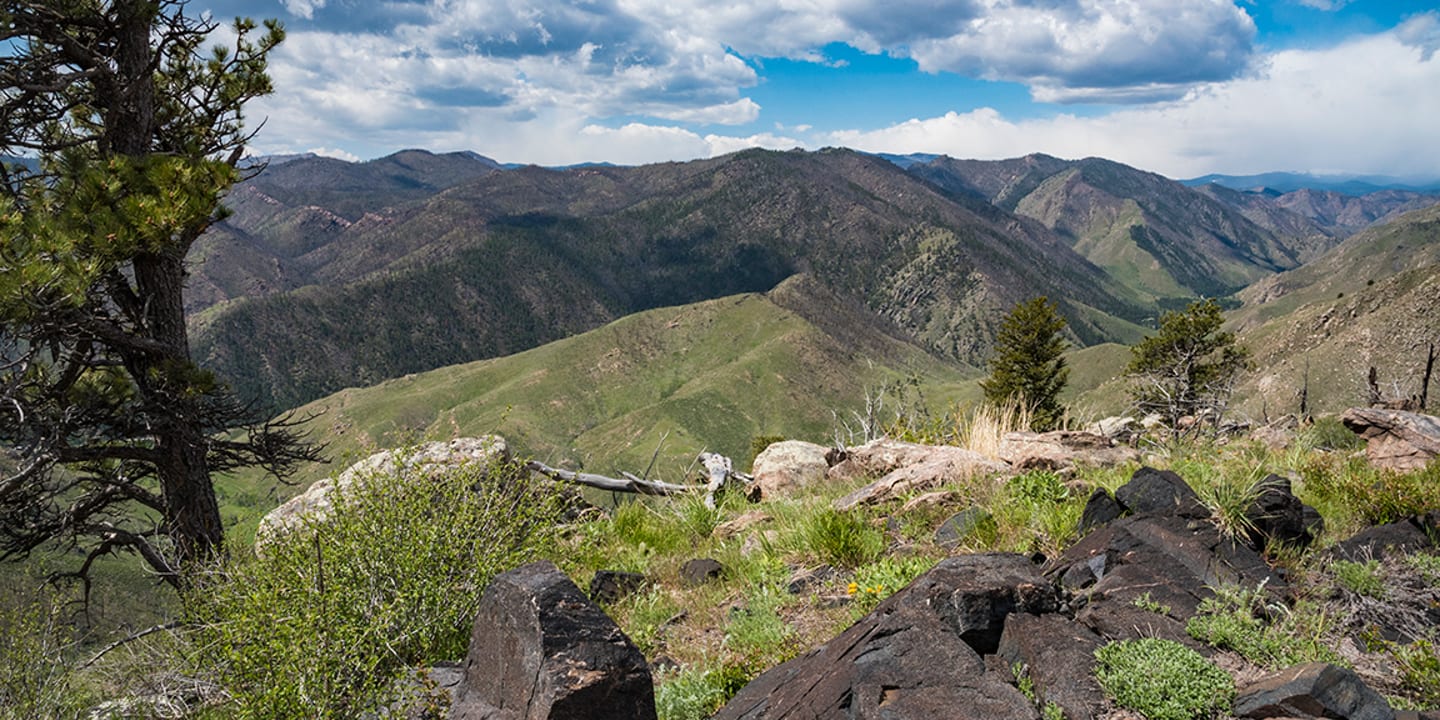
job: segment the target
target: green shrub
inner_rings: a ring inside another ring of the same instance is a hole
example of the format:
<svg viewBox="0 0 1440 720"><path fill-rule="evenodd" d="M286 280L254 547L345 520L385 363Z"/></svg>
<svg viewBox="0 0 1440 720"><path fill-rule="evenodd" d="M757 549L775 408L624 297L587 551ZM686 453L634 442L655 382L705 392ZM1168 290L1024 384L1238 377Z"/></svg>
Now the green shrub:
<svg viewBox="0 0 1440 720"><path fill-rule="evenodd" d="M1197 652L1176 642L1157 638L1112 642L1096 650L1096 676L1102 688L1121 706L1138 712L1151 720L1188 720L1211 717L1229 709L1235 692L1232 678Z"/></svg>
<svg viewBox="0 0 1440 720"><path fill-rule="evenodd" d="M1405 562L1426 584L1433 587L1440 586L1440 555L1425 553L1416 553L1406 557Z"/></svg>
<svg viewBox="0 0 1440 720"><path fill-rule="evenodd" d="M210 669L235 702L227 716L245 718L354 718L393 699L394 680L409 666L463 656L482 591L493 575L534 559L549 549L562 509L561 494L547 481L533 481L515 466L471 465L430 477L413 468L355 483L339 497L326 521L310 522L268 541L260 554L238 554L186 596L186 611L197 630L198 664Z"/></svg>
<svg viewBox="0 0 1440 720"><path fill-rule="evenodd" d="M1385 592L1384 572L1378 560L1373 559L1363 563L1337 559L1331 566L1338 584L1343 588L1354 594L1383 600Z"/></svg>
<svg viewBox="0 0 1440 720"><path fill-rule="evenodd" d="M1350 430L1335 416L1327 416L1318 419L1299 433L1299 439L1305 446L1317 449L1347 451L1359 449L1365 445L1365 441L1358 435Z"/></svg>
<svg viewBox="0 0 1440 720"><path fill-rule="evenodd" d="M802 536L807 548L823 561L846 567L857 567L876 559L884 549L884 539L882 534L868 524L861 516L827 508L806 518L802 527Z"/></svg>
<svg viewBox="0 0 1440 720"><path fill-rule="evenodd" d="M1434 644L1427 640L1418 640L1408 645L1392 644L1388 648L1395 663L1402 688L1413 696L1424 709L1433 709L1440 708L1440 657Z"/></svg>
<svg viewBox="0 0 1440 720"><path fill-rule="evenodd" d="M656 689L656 707L658 720L704 720L716 712L757 674L757 670L743 664L727 664L717 668L705 670L697 669L687 669L673 675L660 677Z"/></svg>
<svg viewBox="0 0 1440 720"><path fill-rule="evenodd" d="M1311 662L1345 663L1326 641L1331 621L1320 606L1307 602L1300 602L1293 608L1277 603L1268 603L1262 588L1250 589L1224 587L1215 589L1215 594L1201 602L1196 615L1187 622L1187 633L1196 639L1219 648L1233 650L1256 664L1273 668L1278 668Z"/></svg>
<svg viewBox="0 0 1440 720"><path fill-rule="evenodd" d="M871 563L858 568L849 587L849 593L853 598L852 613L857 619L870 611L883 600L909 584L917 577L935 566L936 560L922 556L909 556L903 557L885 556Z"/></svg>
<svg viewBox="0 0 1440 720"><path fill-rule="evenodd" d="M1363 524L1372 525L1393 522L1440 507L1440 461L1433 461L1422 470L1404 473L1378 469L1370 466L1364 457L1336 458L1332 456L1318 456L1302 466L1300 472L1305 493L1322 512L1333 508L1337 514L1354 514Z"/></svg>
<svg viewBox="0 0 1440 720"><path fill-rule="evenodd" d="M89 691L72 670L69 654L75 640L72 626L63 620L56 598L47 588L39 592L18 591L12 586L0 600L0 720L30 720L34 718L79 717L90 702ZM28 585L43 582L23 576L5 578L7 582Z"/></svg>

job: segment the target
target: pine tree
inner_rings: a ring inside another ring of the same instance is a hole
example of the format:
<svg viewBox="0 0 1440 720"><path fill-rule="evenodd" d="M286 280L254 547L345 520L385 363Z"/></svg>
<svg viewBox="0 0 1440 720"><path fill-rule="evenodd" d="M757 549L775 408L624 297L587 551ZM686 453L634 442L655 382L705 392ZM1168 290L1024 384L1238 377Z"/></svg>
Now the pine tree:
<svg viewBox="0 0 1440 720"><path fill-rule="evenodd" d="M1249 364L1249 352L1237 344L1234 333L1220 331L1223 321L1220 306L1212 298L1191 303L1183 312L1170 311L1162 315L1158 332L1132 347L1132 358L1127 370L1132 386L1131 392L1139 412L1147 414L1159 414L1170 429L1181 429L1183 418L1190 418L1191 427L1218 426L1226 408L1236 380Z"/></svg>
<svg viewBox="0 0 1440 720"><path fill-rule="evenodd" d="M1058 306L1042 296L1016 305L1003 321L997 337L994 353L989 362L990 376L980 382L987 403L999 406L1012 403L1030 413L1032 430L1042 431L1052 429L1058 425L1065 411L1058 398L1068 379L1068 369L1063 355L1068 345L1061 335L1067 323L1058 313Z"/></svg>
<svg viewBox="0 0 1440 720"><path fill-rule="evenodd" d="M186 16L186 0L0 0L0 29L7 51L0 55L0 156L31 158L30 163L5 165L0 173L0 412L0 442L17 460L0 478L0 558L22 557L51 541L89 549L80 574L99 556L116 550L138 553L162 578L180 586L185 566L222 551L223 529L210 474L253 464L281 474L315 454L285 423L266 423L191 358L182 295L190 246L223 212L219 198L239 177L242 154L251 135L244 127L242 108L249 99L271 92L265 58L284 35L278 24L236 20L230 47L203 48L216 25L209 19Z"/></svg>

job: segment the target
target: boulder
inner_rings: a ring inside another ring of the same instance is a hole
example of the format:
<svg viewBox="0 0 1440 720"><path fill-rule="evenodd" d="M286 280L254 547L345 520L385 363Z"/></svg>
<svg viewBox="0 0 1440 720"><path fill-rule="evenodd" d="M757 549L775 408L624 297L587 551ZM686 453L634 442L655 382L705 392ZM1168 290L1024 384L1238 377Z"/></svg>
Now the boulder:
<svg viewBox="0 0 1440 720"><path fill-rule="evenodd" d="M484 592L474 625L462 680L457 689L450 716L454 720L653 720L656 716L652 680L646 660L625 634L552 563L538 562L496 576Z"/></svg>
<svg viewBox="0 0 1440 720"><path fill-rule="evenodd" d="M1095 677L1095 650L1104 644L1100 637L1084 626L1059 614L1033 615L1022 613L1008 615L996 654L1012 667L1020 665L1032 680L1039 705L1053 703L1059 706L1068 720L1089 720L1102 714L1106 706L1106 697Z"/></svg>
<svg viewBox="0 0 1440 720"><path fill-rule="evenodd" d="M927 489L948 483L965 481L976 476L1010 472L1010 466L1006 463L990 459L972 451L952 446L932 446L882 439L848 450L846 459L829 470L831 480L847 481L865 477L880 477L876 481L836 500L835 509L847 510L860 505L883 502L911 491Z"/></svg>
<svg viewBox="0 0 1440 720"><path fill-rule="evenodd" d="M1044 433L1016 432L1004 434L997 455L1018 470L1066 470L1078 465L1106 467L1139 460L1140 454L1132 447L1117 444L1105 435L1081 431L1053 431Z"/></svg>
<svg viewBox="0 0 1440 720"><path fill-rule="evenodd" d="M1366 528L1331 548L1331 552L1344 559L1357 562L1363 562L1373 559L1382 559L1394 553L1407 554L1416 550L1436 547L1435 538L1440 537L1440 511L1433 511L1424 515L1416 516L1395 522Z"/></svg>
<svg viewBox="0 0 1440 720"><path fill-rule="evenodd" d="M1345 426L1367 441L1366 452L1371 464L1383 468L1401 471L1420 470L1440 454L1440 417L1405 411L1370 408L1350 408L1340 417Z"/></svg>
<svg viewBox="0 0 1440 720"><path fill-rule="evenodd" d="M261 520L256 538L257 544L263 544L265 539L305 521L322 523L331 511L335 498L357 483L372 477L400 475L417 480L434 478L440 474L473 463L485 464L508 461L510 457L508 445L502 437L492 435L476 438L461 438L445 442L428 442L413 448L380 452L354 464L335 477L318 480L305 491L274 509Z"/></svg>
<svg viewBox="0 0 1440 720"><path fill-rule="evenodd" d="M1256 499L1246 511L1245 516L1252 526L1248 533L1252 547L1261 551L1269 541L1290 545L1307 547L1313 539L1310 526L1319 514L1310 508L1311 514L1306 512L1308 508L1293 494L1290 481L1273 473L1260 482L1261 491Z"/></svg>
<svg viewBox="0 0 1440 720"><path fill-rule="evenodd" d="M1115 498L1125 510L1136 514L1149 513L1175 515L1191 518L1208 518L1211 514L1199 497L1179 475L1171 471L1142 467L1133 474L1131 480L1116 490Z"/></svg>
<svg viewBox="0 0 1440 720"><path fill-rule="evenodd" d="M1353 671L1324 663L1312 663L1294 667L1266 676L1237 693L1232 714L1238 718L1269 718L1292 717L1342 718L1349 720L1394 720L1395 713L1382 696L1363 682Z"/></svg>
<svg viewBox="0 0 1440 720"><path fill-rule="evenodd" d="M697 586L719 578L723 572L723 567L720 562L712 558L699 558L687 561L680 567L680 575L684 584L688 586Z"/></svg>
<svg viewBox="0 0 1440 720"><path fill-rule="evenodd" d="M1085 427L1085 432L1103 436L1111 439L1127 438L1134 435L1135 428L1138 424L1134 417L1111 416L1097 421Z"/></svg>
<svg viewBox="0 0 1440 720"><path fill-rule="evenodd" d="M643 574L623 571L597 570L592 578L589 589L589 597L598 603L612 604L632 594L644 586L646 578Z"/></svg>
<svg viewBox="0 0 1440 720"><path fill-rule="evenodd" d="M762 499L784 496L797 490L823 481L829 468L826 458L828 448L804 441L788 440L771 444L756 457L752 466L754 485Z"/></svg>
<svg viewBox="0 0 1440 720"><path fill-rule="evenodd" d="M952 548L956 546L963 540L975 533L988 531L993 538L996 525L994 519L988 511L980 507L972 507L955 514L943 522L936 530L934 534L934 539L937 545L946 548Z"/></svg>
<svg viewBox="0 0 1440 720"><path fill-rule="evenodd" d="M839 718L915 720L943 717L959 720L1005 718L1030 719L1039 717L1033 704L999 674L987 670L980 653L994 653L1008 614L1052 612L1059 607L1054 588L1020 555L989 554L951 557L879 605L874 611L816 650L767 671L745 686L712 720L777 720L781 718Z"/></svg>
<svg viewBox="0 0 1440 720"><path fill-rule="evenodd" d="M1106 524L1122 516L1125 511L1116 499L1103 488L1096 488L1088 498L1078 525L1078 532L1081 536L1092 529Z"/></svg>

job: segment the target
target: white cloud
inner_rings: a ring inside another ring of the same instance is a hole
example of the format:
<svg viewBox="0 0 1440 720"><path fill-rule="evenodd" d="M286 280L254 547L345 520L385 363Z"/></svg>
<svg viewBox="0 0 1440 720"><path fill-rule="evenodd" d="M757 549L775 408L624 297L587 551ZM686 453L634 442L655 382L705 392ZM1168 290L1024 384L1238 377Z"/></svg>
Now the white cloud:
<svg viewBox="0 0 1440 720"><path fill-rule="evenodd" d="M306 152L325 157L329 157L344 160L350 162L359 162L360 158L356 155L347 151L339 149L322 147L315 147L307 150Z"/></svg>
<svg viewBox="0 0 1440 720"><path fill-rule="evenodd" d="M739 125L752 122L758 118L761 107L749 98L742 98L734 102L706 107L667 110L663 109L653 112L658 118L683 122L728 125Z"/></svg>
<svg viewBox="0 0 1440 720"><path fill-rule="evenodd" d="M1324 51L1292 50L1274 54L1255 76L1205 86L1176 101L1142 108L1131 108L1096 117L1068 115L1036 120L1008 120L991 108L910 121L878 130L854 130L829 134L825 141L877 152L939 152L958 157L992 159L1042 152L1064 157L1100 156L1181 178L1213 172L1246 173L1282 169L1433 174L1440 163L1433 118L1440 117L1440 92L1417 92L1416 88L1440 88L1440 61L1403 41L1398 32L1362 38Z"/></svg>
<svg viewBox="0 0 1440 720"><path fill-rule="evenodd" d="M315 10L324 8L326 4L326 0L282 0L282 3L289 12L298 17L306 19L311 19Z"/></svg>

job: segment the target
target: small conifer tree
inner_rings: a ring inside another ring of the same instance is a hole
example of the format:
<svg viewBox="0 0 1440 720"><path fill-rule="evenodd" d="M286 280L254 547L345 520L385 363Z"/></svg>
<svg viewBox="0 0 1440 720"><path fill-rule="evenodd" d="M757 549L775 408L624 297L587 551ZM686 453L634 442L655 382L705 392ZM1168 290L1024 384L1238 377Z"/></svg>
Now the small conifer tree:
<svg viewBox="0 0 1440 720"><path fill-rule="evenodd" d="M1237 344L1234 333L1220 331L1223 320L1219 304L1213 299L1194 301L1182 312L1171 311L1162 315L1158 332L1131 347L1132 359L1126 371L1132 382L1132 394L1140 413L1158 413L1170 428L1180 429L1183 418L1191 418L1190 427L1218 426L1236 380L1249 365L1249 352Z"/></svg>
<svg viewBox="0 0 1440 720"><path fill-rule="evenodd" d="M1056 428L1065 410L1058 398L1068 379L1068 370L1063 354L1068 345L1060 334L1066 326L1066 322L1058 313L1058 306L1043 296L1017 304L1003 321L989 365L990 375L980 383L987 403L1000 406L1012 403L1029 412L1032 430L1042 431Z"/></svg>

